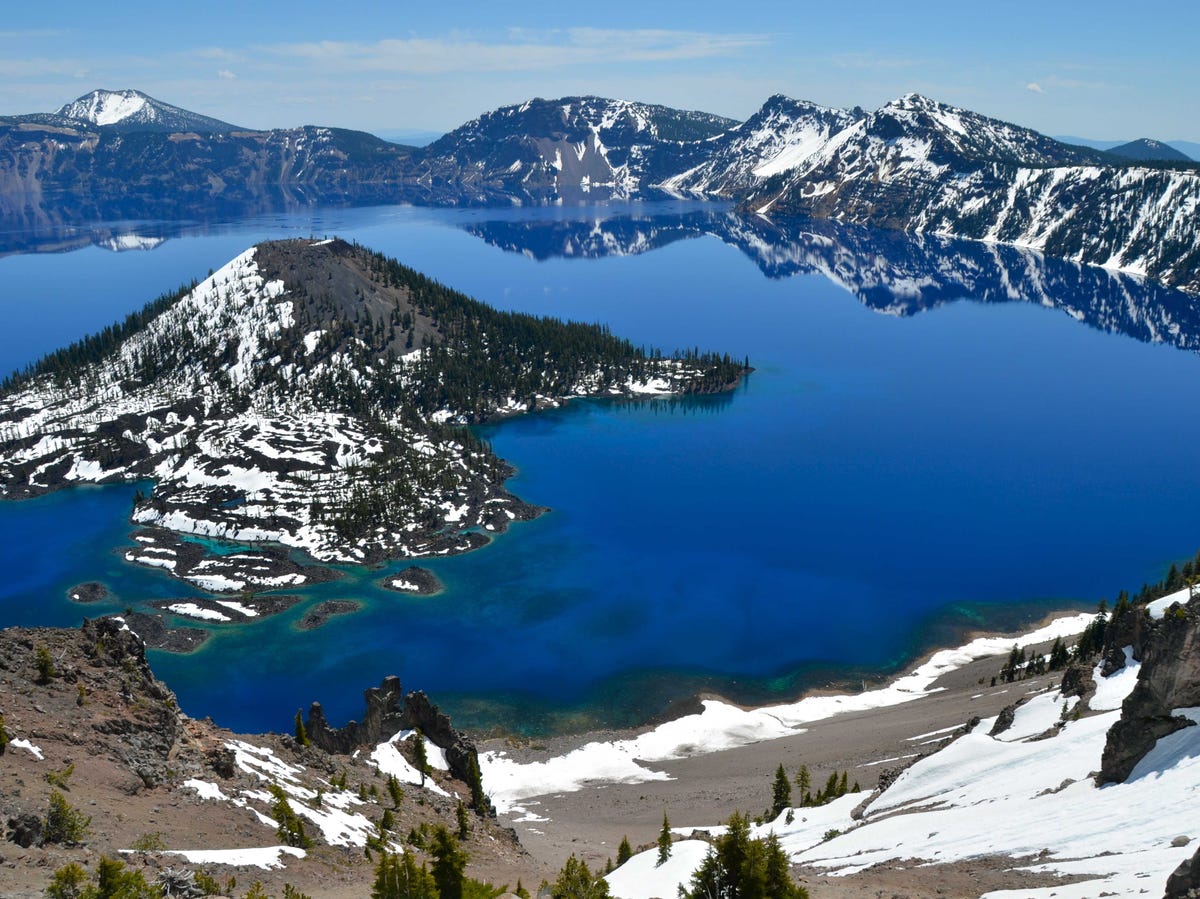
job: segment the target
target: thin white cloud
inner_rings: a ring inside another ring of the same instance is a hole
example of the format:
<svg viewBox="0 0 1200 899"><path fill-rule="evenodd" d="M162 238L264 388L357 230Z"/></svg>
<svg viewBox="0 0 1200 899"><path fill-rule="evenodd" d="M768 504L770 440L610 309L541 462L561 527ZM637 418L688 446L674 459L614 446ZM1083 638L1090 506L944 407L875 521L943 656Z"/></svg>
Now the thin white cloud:
<svg viewBox="0 0 1200 899"><path fill-rule="evenodd" d="M218 78L225 80L235 80L237 77L235 73L228 69L220 69L217 73Z"/></svg>
<svg viewBox="0 0 1200 899"><path fill-rule="evenodd" d="M62 58L56 59L42 57L21 59L7 58L0 57L0 77L13 78L38 78L48 76L55 76L77 78L86 76L88 69L78 60Z"/></svg>
<svg viewBox="0 0 1200 899"><path fill-rule="evenodd" d="M1045 94L1045 91L1038 82L1030 82L1025 85L1026 90L1038 94Z"/></svg>
<svg viewBox="0 0 1200 899"><path fill-rule="evenodd" d="M385 39L373 42L325 41L271 45L259 48L280 63L320 67L329 72L383 72L402 75L431 75L470 72L524 71L574 67L583 65L694 60L733 55L770 42L768 35L641 29L624 30L589 28L539 32L513 29L502 40L486 40L464 35L427 38Z"/></svg>
<svg viewBox="0 0 1200 899"><path fill-rule="evenodd" d="M33 29L29 30L0 30L0 40L16 40L49 39L59 38L64 36L65 32L59 30L47 29Z"/></svg>

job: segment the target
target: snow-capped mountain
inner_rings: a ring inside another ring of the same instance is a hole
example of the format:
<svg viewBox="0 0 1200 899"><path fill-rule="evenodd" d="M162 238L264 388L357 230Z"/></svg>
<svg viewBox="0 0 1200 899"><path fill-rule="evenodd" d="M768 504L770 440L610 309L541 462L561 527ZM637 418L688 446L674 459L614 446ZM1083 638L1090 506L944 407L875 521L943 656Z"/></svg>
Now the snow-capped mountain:
<svg viewBox="0 0 1200 899"><path fill-rule="evenodd" d="M152 131L214 133L240 130L237 126L159 101L139 91L130 89L115 91L97 89L58 109L57 115L65 118L124 131Z"/></svg>
<svg viewBox="0 0 1200 899"><path fill-rule="evenodd" d="M711 151L705 142L725 132L735 121L701 112L682 111L656 105L588 96L548 100L538 99L490 112L445 135L427 148L425 163L430 178L454 180L468 192L483 195L504 193L516 200L568 194L627 198L639 192L642 188L678 170L683 161Z"/></svg>
<svg viewBox="0 0 1200 899"><path fill-rule="evenodd" d="M1112 157L1060 143L1044 135L910 94L885 106L836 135L797 167L772 177L750 193L745 207L761 214L798 214L909 231L928 232L1038 249L1050 255L1145 275L1183 289L1200 290L1200 219L1194 214L1200 201L1200 171L1194 168L1148 168L1114 163Z"/></svg>
<svg viewBox="0 0 1200 899"><path fill-rule="evenodd" d="M22 214L71 195L127 218L188 204L241 208L282 192L286 202L423 203L438 205L509 205L630 199L666 193L736 199L745 213L795 215L1026 247L1075 261L1140 274L1192 292L1200 292L1200 165L1167 161L1145 164L1054 140L1037 132L910 93L872 112L837 110L776 95L742 125L711 114L588 96L532 101L486 113L424 148L394 146L365 133L312 127L264 132L204 131L195 116L132 92L95 92L53 114L0 118L0 213ZM146 132L136 142L121 139L152 119L174 134ZM167 180L177 189L170 197L161 190Z"/></svg>
<svg viewBox="0 0 1200 899"><path fill-rule="evenodd" d="M861 118L862 112L825 107L806 101L796 101L781 95L775 95L751 118L712 140L712 157L696 166L665 179L658 185L669 192L734 196L757 185L764 179L799 166L814 153L818 151L835 135Z"/></svg>

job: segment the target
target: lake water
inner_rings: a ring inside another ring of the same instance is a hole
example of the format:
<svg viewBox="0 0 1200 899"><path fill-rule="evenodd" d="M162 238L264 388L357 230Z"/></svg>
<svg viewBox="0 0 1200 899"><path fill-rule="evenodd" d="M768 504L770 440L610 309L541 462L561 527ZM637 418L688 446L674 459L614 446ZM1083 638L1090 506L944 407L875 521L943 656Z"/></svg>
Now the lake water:
<svg viewBox="0 0 1200 899"><path fill-rule="evenodd" d="M151 250L118 252L95 245L63 253L16 253L0 258L0 295L7 323L0 338L0 370L11 370L118 317L265 238L335 234L364 243L496 306L610 324L615 333L666 349L697 346L749 357L756 371L731 395L667 404L581 403L485 429L497 452L520 469L509 489L554 511L473 553L429 563L448 588L436 598L411 598L377 589L383 570L347 569L343 580L312 588L293 610L257 623L210 626L214 637L191 657L152 652L152 664L179 695L184 711L242 730L289 729L294 711L319 698L334 722L360 713L362 690L390 673L427 692L462 724L535 732L643 722L699 690L751 703L795 695L804 686L877 677L973 627L1014 626L1057 608L1084 607L1152 579L1200 546L1200 523L1189 502L1200 486L1200 418L1189 413L1200 388L1200 328L1188 297L1118 276L1003 249L800 222L778 227L738 218L717 207L673 203L595 208L530 210L324 209L203 225L149 222L115 229L165 239ZM195 590L121 560L133 485L86 489L0 506L0 623L58 625ZM331 598L356 598L364 608L307 633L295 625L312 603ZM66 588L87 579L106 582L114 600L84 608L65 599ZM35 243L12 230L0 236L0 250Z"/></svg>

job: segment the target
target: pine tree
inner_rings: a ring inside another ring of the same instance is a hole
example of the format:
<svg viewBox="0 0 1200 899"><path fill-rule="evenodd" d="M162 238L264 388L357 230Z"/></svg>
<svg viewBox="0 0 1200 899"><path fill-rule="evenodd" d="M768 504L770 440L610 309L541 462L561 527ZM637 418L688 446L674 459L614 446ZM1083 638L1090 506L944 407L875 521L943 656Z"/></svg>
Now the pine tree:
<svg viewBox="0 0 1200 899"><path fill-rule="evenodd" d="M43 827L43 840L47 843L60 843L71 844L81 842L86 835L92 819L72 807L61 792L52 788L49 799L49 809Z"/></svg>
<svg viewBox="0 0 1200 899"><path fill-rule="evenodd" d="M470 832L468 815L466 807L460 799L456 808L456 817L458 828L458 836L459 840L464 841L468 838Z"/></svg>
<svg viewBox="0 0 1200 899"><path fill-rule="evenodd" d="M475 753L470 752L467 759L468 779L468 786L470 790L470 799L471 805L481 817L489 814L491 806L488 798L484 791L481 773Z"/></svg>
<svg viewBox="0 0 1200 899"><path fill-rule="evenodd" d="M50 883L45 890L45 896L49 899L78 899L84 895L88 887L88 875L85 869L77 863L73 862L57 869L54 873Z"/></svg>
<svg viewBox="0 0 1200 899"><path fill-rule="evenodd" d="M806 764L802 764L797 774L795 782L800 794L803 804L808 804L806 798L811 792L811 774Z"/></svg>
<svg viewBox="0 0 1200 899"><path fill-rule="evenodd" d="M633 851L627 836L623 836L622 840L618 848L616 862L618 867L624 864L632 857Z"/></svg>
<svg viewBox="0 0 1200 899"><path fill-rule="evenodd" d="M437 885L425 866L418 867L412 855L406 850L399 856L386 852L382 853L376 867L376 873L371 895L372 899L438 899Z"/></svg>
<svg viewBox="0 0 1200 899"><path fill-rule="evenodd" d="M386 784L387 789L394 808L399 808L404 798L404 792L397 777L393 774L389 774Z"/></svg>
<svg viewBox="0 0 1200 899"><path fill-rule="evenodd" d="M716 838L706 859L692 875L690 889L681 887L680 896L684 899L794 899L807 899L807 891L791 882L787 857L773 833L765 840L751 838L748 819L736 812L730 819L724 834Z"/></svg>
<svg viewBox="0 0 1200 899"><path fill-rule="evenodd" d="M312 744L306 730L303 720L302 711L298 709L295 715L294 728L295 739L298 744L305 747Z"/></svg>
<svg viewBox="0 0 1200 899"><path fill-rule="evenodd" d="M46 684L57 675L53 659L48 648L44 644L39 644L35 650L35 662L38 673L37 683Z"/></svg>
<svg viewBox="0 0 1200 899"><path fill-rule="evenodd" d="M791 794L791 784L782 762L777 769L774 782L772 806L770 817L774 819L790 806Z"/></svg>
<svg viewBox="0 0 1200 899"><path fill-rule="evenodd" d="M464 871L468 856L459 846L454 836L444 826L440 825L434 830L430 852L435 857L430 871L441 899L463 899Z"/></svg>
<svg viewBox="0 0 1200 899"><path fill-rule="evenodd" d="M413 764L420 776L420 786L424 786L429 767L427 752L423 735L419 729L415 729L413 739Z"/></svg>
<svg viewBox="0 0 1200 899"><path fill-rule="evenodd" d="M577 859L573 854L565 864L550 889L551 899L608 899L610 894L607 882L604 878L594 875L589 869L585 861Z"/></svg>
<svg viewBox="0 0 1200 899"><path fill-rule="evenodd" d="M668 818L664 809L663 822L657 842L658 852L656 866L660 866L668 860L671 854L672 848L672 840Z"/></svg>
<svg viewBox="0 0 1200 899"><path fill-rule="evenodd" d="M291 805L285 792L276 784L269 784L268 789L272 796L271 815L277 823L277 835L287 845L304 849L312 848L312 840L307 836L302 821Z"/></svg>

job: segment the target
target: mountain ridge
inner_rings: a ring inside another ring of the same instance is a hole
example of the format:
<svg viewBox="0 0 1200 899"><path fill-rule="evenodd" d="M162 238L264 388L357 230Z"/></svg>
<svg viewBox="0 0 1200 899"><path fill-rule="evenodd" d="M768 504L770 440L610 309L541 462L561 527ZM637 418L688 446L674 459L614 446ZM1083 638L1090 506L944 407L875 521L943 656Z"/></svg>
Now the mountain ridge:
<svg viewBox="0 0 1200 899"><path fill-rule="evenodd" d="M912 232L926 232L1026 247L1079 262L1127 271L1197 294L1200 288L1200 165L1175 159L1140 161L1058 141L1034 131L910 92L873 111L839 110L774 94L748 122L629 101L583 96L531 100L483 114L423 148L397 146L365 133L311 126L283 131L173 132L116 129L54 114L0 119L0 201L0 213L25 216L25 210L51 205L61 193L92 197L100 207L163 203L166 183L172 197L195 204L237 205L276 190L294 203L335 202L490 206L639 199L660 194L732 199L748 214L807 216Z"/></svg>

